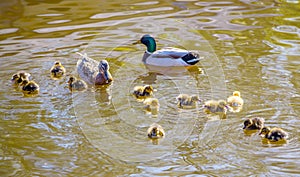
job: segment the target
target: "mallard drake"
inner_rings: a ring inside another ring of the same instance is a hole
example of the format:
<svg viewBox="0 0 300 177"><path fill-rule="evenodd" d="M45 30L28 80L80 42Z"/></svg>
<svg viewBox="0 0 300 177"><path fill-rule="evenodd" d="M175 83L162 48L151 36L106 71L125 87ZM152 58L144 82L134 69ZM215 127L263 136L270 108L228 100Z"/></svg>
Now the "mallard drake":
<svg viewBox="0 0 300 177"><path fill-rule="evenodd" d="M156 139L165 137L165 133L162 127L163 126L158 125L160 124L154 123L148 128L147 133L148 137L152 139Z"/></svg>
<svg viewBox="0 0 300 177"><path fill-rule="evenodd" d="M142 60L145 64L149 65L162 66L166 67L171 66L189 66L194 65L200 61L199 54L185 50L177 48L167 47L160 50L156 50L156 43L155 39L151 36L147 34L146 33L139 41L133 44L141 43L144 44L147 48L147 49L144 54Z"/></svg>
<svg viewBox="0 0 300 177"><path fill-rule="evenodd" d="M77 77L71 76L68 81L68 85L70 90L73 91L82 91L86 89L87 89L88 86L87 85L84 81L76 78Z"/></svg>
<svg viewBox="0 0 300 177"><path fill-rule="evenodd" d="M56 61L52 67L51 66L50 72L52 77L55 78L59 78L63 76L65 74L66 70L63 65L62 65L60 61Z"/></svg>
<svg viewBox="0 0 300 177"><path fill-rule="evenodd" d="M209 100L204 103L204 112L208 114L215 113L219 114L221 118L226 118L226 115L228 108L227 104L225 100L217 100L219 101L213 100Z"/></svg>
<svg viewBox="0 0 300 177"><path fill-rule="evenodd" d="M138 99L144 99L153 95L153 91L154 91L153 87L150 85L145 85L143 86L135 86L134 88L133 95Z"/></svg>
<svg viewBox="0 0 300 177"><path fill-rule="evenodd" d="M22 89L22 91L26 94L35 94L39 92L39 85L33 81L30 81L26 79L24 79L21 83L20 85Z"/></svg>
<svg viewBox="0 0 300 177"><path fill-rule="evenodd" d="M187 94L179 94L181 95L177 96L176 101L177 99L177 106L180 108L195 108L196 106L196 102L200 102L201 101L197 95L191 95L191 96Z"/></svg>
<svg viewBox="0 0 300 177"><path fill-rule="evenodd" d="M234 91L231 97L230 95L227 99L227 102L230 109L228 109L232 112L239 112L243 109L242 108L244 102L239 91Z"/></svg>
<svg viewBox="0 0 300 177"><path fill-rule="evenodd" d="M146 98L143 103L144 103L145 106L144 107L146 111L151 112L151 114L156 115L158 114L159 108L160 107L159 100L156 98Z"/></svg>
<svg viewBox="0 0 300 177"><path fill-rule="evenodd" d="M288 133L283 130L280 128L275 127L273 128L267 127L263 127L260 132L259 135L263 136L268 139L273 141L284 140L288 138Z"/></svg>
<svg viewBox="0 0 300 177"><path fill-rule="evenodd" d="M79 59L77 63L77 71L80 77L85 81L90 84L99 85L103 85L111 83L113 80L113 79L109 71L109 65L107 61L106 60L102 60L99 62L93 59L86 56L86 53L85 55L78 53L78 54L82 56L82 59Z"/></svg>
<svg viewBox="0 0 300 177"><path fill-rule="evenodd" d="M253 118L249 119L251 118L249 118L244 121L244 125L243 129L248 130L254 130L259 129L259 130L263 128L264 126L264 121L266 121L262 118L257 117Z"/></svg>
<svg viewBox="0 0 300 177"><path fill-rule="evenodd" d="M17 86L22 83L23 80L29 80L30 75L31 77L30 73L25 72L21 71L21 72L16 73L12 75L12 79L11 80L13 83L14 84Z"/></svg>

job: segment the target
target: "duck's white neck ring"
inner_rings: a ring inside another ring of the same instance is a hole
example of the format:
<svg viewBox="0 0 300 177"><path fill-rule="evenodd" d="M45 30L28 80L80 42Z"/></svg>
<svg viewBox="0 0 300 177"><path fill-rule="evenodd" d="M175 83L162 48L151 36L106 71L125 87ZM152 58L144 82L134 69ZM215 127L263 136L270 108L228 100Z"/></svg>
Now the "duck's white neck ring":
<svg viewBox="0 0 300 177"><path fill-rule="evenodd" d="M148 50L144 51L148 54L152 54L153 53L148 51Z"/></svg>

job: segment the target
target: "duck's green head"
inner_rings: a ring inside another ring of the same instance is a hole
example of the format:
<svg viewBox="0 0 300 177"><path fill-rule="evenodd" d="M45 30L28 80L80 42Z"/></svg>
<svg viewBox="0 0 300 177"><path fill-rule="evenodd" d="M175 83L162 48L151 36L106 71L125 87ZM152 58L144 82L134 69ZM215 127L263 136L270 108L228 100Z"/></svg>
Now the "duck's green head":
<svg viewBox="0 0 300 177"><path fill-rule="evenodd" d="M155 50L156 52L156 43L154 38L148 34L147 34L143 36L140 40L141 43L145 45L146 45L147 49L148 52L153 53Z"/></svg>

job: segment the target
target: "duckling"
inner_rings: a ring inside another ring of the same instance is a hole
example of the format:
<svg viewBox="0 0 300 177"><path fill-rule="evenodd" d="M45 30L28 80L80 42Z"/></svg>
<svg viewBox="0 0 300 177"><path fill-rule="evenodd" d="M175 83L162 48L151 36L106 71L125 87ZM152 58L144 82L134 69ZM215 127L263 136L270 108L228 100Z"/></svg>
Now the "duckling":
<svg viewBox="0 0 300 177"><path fill-rule="evenodd" d="M109 65L107 61L106 60L102 60L99 62L91 58L87 57L87 55L78 53L78 54L82 56L82 59L78 60L77 65L77 71L80 77L86 82L90 84L100 85L104 85L109 84L113 81L113 79L109 71Z"/></svg>
<svg viewBox="0 0 300 177"><path fill-rule="evenodd" d="M228 108L227 104L225 100L218 100L220 101L212 100L208 100L210 101L206 101L204 105L204 112L208 114L211 113L216 113L221 112L226 113Z"/></svg>
<svg viewBox="0 0 300 177"><path fill-rule="evenodd" d="M30 81L26 79L24 79L20 85L22 89L22 91L26 94L35 94L39 92L39 85L33 81Z"/></svg>
<svg viewBox="0 0 300 177"><path fill-rule="evenodd" d="M146 85L144 86L135 86L134 88L133 95L138 99L144 99L153 95L153 91L154 91L153 87L150 85Z"/></svg>
<svg viewBox="0 0 300 177"><path fill-rule="evenodd" d="M248 130L254 130L259 129L259 130L263 128L264 126L264 121L266 121L262 118L256 117L255 118L247 119L244 121L244 125L243 129Z"/></svg>
<svg viewBox="0 0 300 177"><path fill-rule="evenodd" d="M144 107L146 111L151 112L152 115L157 115L159 110L160 104L159 105L159 100L156 98L146 98L143 103L146 105Z"/></svg>
<svg viewBox="0 0 300 177"><path fill-rule="evenodd" d="M163 126L158 125L160 124L154 123L148 128L147 133L148 137L152 139L156 139L165 137L165 133L162 127Z"/></svg>
<svg viewBox="0 0 300 177"><path fill-rule="evenodd" d="M60 61L56 61L50 70L51 76L54 78L60 78L65 74L66 70L63 65L62 65Z"/></svg>
<svg viewBox="0 0 300 177"><path fill-rule="evenodd" d="M239 112L243 109L242 108L244 102L239 91L234 91L231 97L230 95L227 99L227 102L230 109L228 109L232 112Z"/></svg>
<svg viewBox="0 0 300 177"><path fill-rule="evenodd" d="M226 118L226 115L228 108L227 104L225 100L217 100L219 101L213 100L208 100L210 101L206 101L204 105L204 112L208 114L212 113L216 113L220 115L221 118Z"/></svg>
<svg viewBox="0 0 300 177"><path fill-rule="evenodd" d="M288 133L283 130L280 128L275 127L273 128L267 127L263 127L260 132L259 135L263 136L268 139L272 141L284 140L288 138Z"/></svg>
<svg viewBox="0 0 300 177"><path fill-rule="evenodd" d="M12 77L11 81L12 81L14 85L19 86L17 85L21 84L22 81L26 79L29 80L30 75L31 77L30 73L25 72L21 71L21 72L16 73L12 75Z"/></svg>
<svg viewBox="0 0 300 177"><path fill-rule="evenodd" d="M199 102L201 101L197 95L193 95L191 96L187 94L181 94L176 98L178 102L177 105L180 108L194 108L196 107L196 103L197 101Z"/></svg>
<svg viewBox="0 0 300 177"><path fill-rule="evenodd" d="M77 77L71 76L68 81L68 84L70 91L81 91L86 90L88 86L87 85L84 81L76 78Z"/></svg>

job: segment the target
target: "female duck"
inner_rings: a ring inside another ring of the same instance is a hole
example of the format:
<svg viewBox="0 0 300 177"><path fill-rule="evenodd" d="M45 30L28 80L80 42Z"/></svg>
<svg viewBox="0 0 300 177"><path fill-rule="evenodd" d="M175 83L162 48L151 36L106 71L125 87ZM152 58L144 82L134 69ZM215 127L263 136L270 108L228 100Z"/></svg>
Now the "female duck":
<svg viewBox="0 0 300 177"><path fill-rule="evenodd" d="M264 126L264 121L266 121L262 118L257 117L249 119L248 119L244 121L244 125L243 129L248 130L257 130L257 129L259 130L263 128Z"/></svg>
<svg viewBox="0 0 300 177"><path fill-rule="evenodd" d="M176 98L178 102L177 101L177 106L180 108L195 108L196 106L196 102L200 102L201 101L197 95L193 95L191 96L187 94L181 94Z"/></svg>
<svg viewBox="0 0 300 177"><path fill-rule="evenodd" d="M144 54L142 60L145 64L149 65L162 66L166 67L175 66L189 66L194 65L198 62L200 61L199 54L185 50L176 48L167 47L160 50L156 50L156 43L155 39L151 36L147 34L146 34L137 42L135 43L140 43L144 44L147 48L147 49Z"/></svg>
<svg viewBox="0 0 300 177"><path fill-rule="evenodd" d="M27 73L22 71L14 74L13 75L11 80L13 83L13 84L17 86L22 83L23 80L29 80L30 75L31 77L30 73Z"/></svg>
<svg viewBox="0 0 300 177"><path fill-rule="evenodd" d="M65 74L66 70L62 64L60 63L62 62L56 61L52 67L51 66L50 72L52 77L55 78L59 78L63 76Z"/></svg>
<svg viewBox="0 0 300 177"><path fill-rule="evenodd" d="M147 133L148 137L152 139L154 139L163 138L165 135L165 133L163 129L159 124L155 123L154 123L148 128Z"/></svg>
<svg viewBox="0 0 300 177"><path fill-rule="evenodd" d="M151 112L152 115L157 115L159 110L160 104L159 105L159 100L156 98L148 98L146 99L145 99L143 103L144 103L145 106L144 107L146 111Z"/></svg>
<svg viewBox="0 0 300 177"><path fill-rule="evenodd" d="M281 129L282 128L273 127L275 128L265 127L263 128L262 128L259 134L260 135L262 135L266 138L270 140L275 141L284 140L288 138L288 133Z"/></svg>
<svg viewBox="0 0 300 177"><path fill-rule="evenodd" d="M244 102L239 91L234 91L232 96L229 96L227 100L227 102L229 106L231 112L239 112L243 109L242 108Z"/></svg>
<svg viewBox="0 0 300 177"><path fill-rule="evenodd" d="M153 95L153 91L154 91L153 87L150 85L146 85L144 86L135 86L134 88L133 95L138 99L144 99Z"/></svg>
<svg viewBox="0 0 300 177"><path fill-rule="evenodd" d="M113 80L113 79L109 71L109 65L107 61L106 60L102 60L99 62L86 56L86 54L84 55L77 53L82 56L82 60L81 58L77 63L77 71L80 77L85 81L90 84L99 85L103 85L111 83Z"/></svg>
<svg viewBox="0 0 300 177"><path fill-rule="evenodd" d="M22 91L26 94L37 94L39 91L39 85L33 81L30 81L26 79L24 79L20 85L22 89Z"/></svg>
<svg viewBox="0 0 300 177"><path fill-rule="evenodd" d="M68 85L70 90L73 91L82 91L87 89L87 84L82 80L75 78L77 77L71 76L68 81Z"/></svg>

